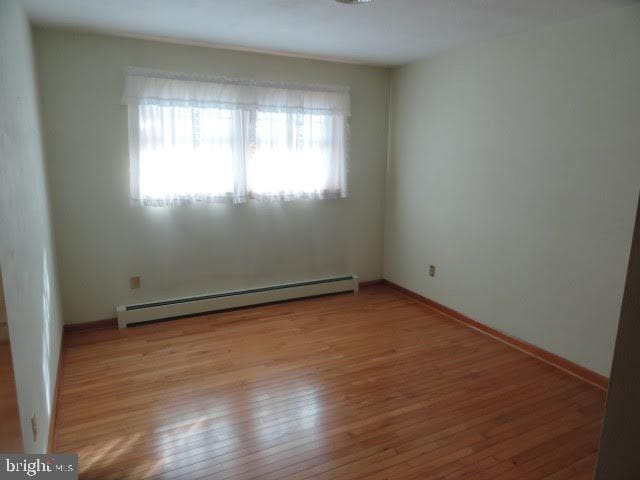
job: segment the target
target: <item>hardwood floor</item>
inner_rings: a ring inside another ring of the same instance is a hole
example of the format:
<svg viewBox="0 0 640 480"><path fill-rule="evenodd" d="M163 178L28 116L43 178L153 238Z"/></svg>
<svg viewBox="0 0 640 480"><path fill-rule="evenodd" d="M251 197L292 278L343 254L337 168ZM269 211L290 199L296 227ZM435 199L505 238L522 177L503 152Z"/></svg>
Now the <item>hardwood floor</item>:
<svg viewBox="0 0 640 480"><path fill-rule="evenodd" d="M357 296L349 294L279 304L117 330L71 331L65 336L65 356L56 432L56 452L78 452L82 479L355 479L471 479L476 480L537 479L560 480L592 478L605 398L603 391L456 322L385 285L367 287Z"/></svg>
<svg viewBox="0 0 640 480"><path fill-rule="evenodd" d="M7 453L19 453L23 451L19 411L12 358L11 353L11 348L8 337L8 330L6 324L0 323L0 452Z"/></svg>

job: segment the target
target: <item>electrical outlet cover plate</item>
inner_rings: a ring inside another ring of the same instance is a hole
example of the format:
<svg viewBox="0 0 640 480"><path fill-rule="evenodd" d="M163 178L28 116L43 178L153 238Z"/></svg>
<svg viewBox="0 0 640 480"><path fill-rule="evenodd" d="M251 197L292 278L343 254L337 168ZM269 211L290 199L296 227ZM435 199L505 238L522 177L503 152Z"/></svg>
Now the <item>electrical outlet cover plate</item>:
<svg viewBox="0 0 640 480"><path fill-rule="evenodd" d="M133 290L140 289L141 287L141 276L137 275L130 277L130 289Z"/></svg>
<svg viewBox="0 0 640 480"><path fill-rule="evenodd" d="M37 438L38 429L37 428L37 422L35 414L31 417L31 425L33 437L33 441L36 442Z"/></svg>

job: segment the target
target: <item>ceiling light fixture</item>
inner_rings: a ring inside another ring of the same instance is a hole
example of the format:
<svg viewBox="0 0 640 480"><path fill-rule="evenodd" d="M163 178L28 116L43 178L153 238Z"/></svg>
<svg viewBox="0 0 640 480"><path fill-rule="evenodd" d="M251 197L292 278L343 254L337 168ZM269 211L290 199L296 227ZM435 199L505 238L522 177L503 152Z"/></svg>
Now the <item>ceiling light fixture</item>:
<svg viewBox="0 0 640 480"><path fill-rule="evenodd" d="M371 3L374 0L336 0L336 2L346 4L354 5Z"/></svg>

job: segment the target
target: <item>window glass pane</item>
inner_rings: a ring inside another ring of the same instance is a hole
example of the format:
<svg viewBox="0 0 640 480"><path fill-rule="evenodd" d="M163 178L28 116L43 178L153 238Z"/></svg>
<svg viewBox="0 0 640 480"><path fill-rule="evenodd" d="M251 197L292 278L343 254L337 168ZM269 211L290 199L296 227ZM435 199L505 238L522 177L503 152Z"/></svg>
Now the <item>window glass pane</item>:
<svg viewBox="0 0 640 480"><path fill-rule="evenodd" d="M343 116L287 112L269 112L212 107L152 105L137 105L134 124L138 149L132 169L132 193L134 198L160 205L180 201L229 199L242 203L248 197L320 198L346 196L345 141L345 120Z"/></svg>
<svg viewBox="0 0 640 480"><path fill-rule="evenodd" d="M214 108L205 108L145 105L139 107L139 165L140 193L142 198L160 199L174 197L200 197L223 196L232 193L234 188L233 128L234 122L234 111Z"/></svg>
<svg viewBox="0 0 640 480"><path fill-rule="evenodd" d="M340 160L332 157L333 116L323 115L257 111L256 116L256 130L255 149L247 164L247 183L249 191L258 195L272 195L318 194L330 188L330 177L334 160Z"/></svg>

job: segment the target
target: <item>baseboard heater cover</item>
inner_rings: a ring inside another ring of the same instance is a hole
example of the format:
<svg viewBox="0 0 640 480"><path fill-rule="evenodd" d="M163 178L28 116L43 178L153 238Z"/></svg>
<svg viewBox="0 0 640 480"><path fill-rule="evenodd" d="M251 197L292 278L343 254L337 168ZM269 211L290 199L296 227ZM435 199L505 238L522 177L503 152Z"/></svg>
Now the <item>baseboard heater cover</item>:
<svg viewBox="0 0 640 480"><path fill-rule="evenodd" d="M359 275L346 275L340 277L319 279L287 284L267 286L258 288L159 301L155 302L117 307L118 328L125 328L131 324L179 317L249 306L337 293L358 292L359 288Z"/></svg>

